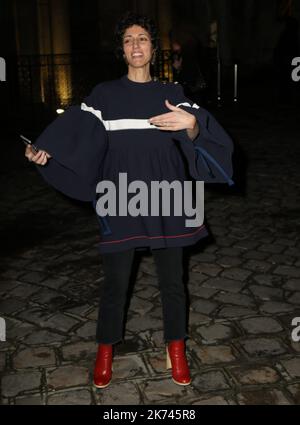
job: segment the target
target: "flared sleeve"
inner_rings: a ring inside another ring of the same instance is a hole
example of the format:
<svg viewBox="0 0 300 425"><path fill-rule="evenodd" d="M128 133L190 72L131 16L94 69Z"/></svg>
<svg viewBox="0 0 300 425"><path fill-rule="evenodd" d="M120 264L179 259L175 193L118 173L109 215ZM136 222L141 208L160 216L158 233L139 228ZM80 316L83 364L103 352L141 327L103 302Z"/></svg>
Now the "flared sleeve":
<svg viewBox="0 0 300 425"><path fill-rule="evenodd" d="M101 177L102 164L106 155L108 144L107 132L102 121L102 110L104 106L103 100L101 96L101 84L94 88L89 96L84 99L81 105L70 106L66 111L51 123L36 140L35 144L39 149L44 150L50 154L52 158L50 158L45 166L35 164L38 170L46 181L56 189L68 196L75 199L83 201L94 201L96 194L96 187Z"/></svg>
<svg viewBox="0 0 300 425"><path fill-rule="evenodd" d="M172 93L170 96L170 100L175 106L179 107L192 114L196 117L200 130L199 135L192 141L185 130L175 132L173 138L179 142L184 154L188 161L189 170L191 175L194 179L203 181L206 183L228 183L231 187L234 183L232 179L233 172L232 157L234 146L231 138L214 117L205 109L199 106L185 96L182 86L177 83L172 84Z"/></svg>

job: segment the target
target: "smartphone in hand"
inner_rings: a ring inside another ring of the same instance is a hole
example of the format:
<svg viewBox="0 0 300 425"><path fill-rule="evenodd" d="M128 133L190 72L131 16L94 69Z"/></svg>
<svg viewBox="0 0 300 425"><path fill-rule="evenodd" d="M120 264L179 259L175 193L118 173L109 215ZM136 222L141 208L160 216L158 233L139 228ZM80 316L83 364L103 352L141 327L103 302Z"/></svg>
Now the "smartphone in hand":
<svg viewBox="0 0 300 425"><path fill-rule="evenodd" d="M20 137L25 145L28 146L30 146L34 153L37 154L39 151L39 149L27 138L22 135L20 135Z"/></svg>

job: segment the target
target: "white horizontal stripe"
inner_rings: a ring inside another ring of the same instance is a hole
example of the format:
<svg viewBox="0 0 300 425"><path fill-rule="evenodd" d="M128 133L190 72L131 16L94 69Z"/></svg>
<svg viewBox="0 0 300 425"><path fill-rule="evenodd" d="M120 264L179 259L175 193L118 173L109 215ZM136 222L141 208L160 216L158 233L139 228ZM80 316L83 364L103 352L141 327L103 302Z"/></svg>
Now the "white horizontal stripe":
<svg viewBox="0 0 300 425"><path fill-rule="evenodd" d="M195 102L192 106L190 103L186 102L182 103L178 103L180 104L176 105L176 107L182 106L180 105L190 107L197 109L201 109L200 108Z"/></svg>
<svg viewBox="0 0 300 425"><path fill-rule="evenodd" d="M178 107L182 105L183 106L192 107L190 106L192 105L187 102L183 102L185 103L180 103L175 106Z"/></svg>
<svg viewBox="0 0 300 425"><path fill-rule="evenodd" d="M104 125L104 120L103 120L101 111L100 110L96 110L92 107L88 107L85 103L82 103L81 106L81 110L85 111L90 112L96 116L99 120L103 122Z"/></svg>
<svg viewBox="0 0 300 425"><path fill-rule="evenodd" d="M153 125L149 123L147 119L130 119L108 120L104 120L102 116L102 112L86 105L85 103L81 103L81 110L92 113L94 115L102 122L106 130L109 131L127 130L134 129L159 129ZM181 106L185 106L197 109L201 108L195 103L192 105L186 102L176 105L177 107Z"/></svg>
<svg viewBox="0 0 300 425"><path fill-rule="evenodd" d="M85 103L81 103L81 110L89 112L96 116L103 124L106 130L109 131L127 130L134 129L157 129L155 126L150 124L147 119L130 119L108 120L103 120L102 114L100 110L96 110L92 107L88 107Z"/></svg>
<svg viewBox="0 0 300 425"><path fill-rule="evenodd" d="M155 126L150 124L147 119L121 119L117 120L106 121L108 124L108 129L111 131L119 130L140 129L156 129L156 127Z"/></svg>

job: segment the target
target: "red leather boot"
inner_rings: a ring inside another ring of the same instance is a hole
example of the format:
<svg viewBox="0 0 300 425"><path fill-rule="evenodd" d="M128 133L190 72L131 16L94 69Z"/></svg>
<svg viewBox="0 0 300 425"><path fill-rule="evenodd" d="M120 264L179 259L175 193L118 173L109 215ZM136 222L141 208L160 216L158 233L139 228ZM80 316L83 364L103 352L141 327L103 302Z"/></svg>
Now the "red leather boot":
<svg viewBox="0 0 300 425"><path fill-rule="evenodd" d="M166 368L168 369L172 368L172 378L175 383L179 385L188 385L191 383L191 379L188 365L185 353L185 347L184 340L176 340L169 342L166 348L167 355L167 359Z"/></svg>
<svg viewBox="0 0 300 425"><path fill-rule="evenodd" d="M112 344L99 344L98 349L95 366L94 373L94 386L97 388L104 388L108 386L111 380L112 374L112 365L113 349Z"/></svg>

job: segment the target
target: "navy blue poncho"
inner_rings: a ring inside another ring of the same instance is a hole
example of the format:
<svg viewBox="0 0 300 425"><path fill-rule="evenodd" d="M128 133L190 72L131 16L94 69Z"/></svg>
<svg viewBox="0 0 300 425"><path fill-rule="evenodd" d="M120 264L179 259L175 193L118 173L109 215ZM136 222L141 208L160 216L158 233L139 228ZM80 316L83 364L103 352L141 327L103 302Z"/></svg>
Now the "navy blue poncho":
<svg viewBox="0 0 300 425"><path fill-rule="evenodd" d="M66 195L75 199L92 202L95 208L97 198L96 187L100 181L107 180L114 182L118 188L119 173L127 173L128 184L133 181L141 180L150 185L152 181L181 181L199 180L209 183L224 183L232 184L232 161L233 143L225 131L209 112L186 98L180 84L154 81L144 83L132 82L126 75L119 79L98 84L80 106L71 106L67 110L45 129L36 142L37 147L48 152L52 157L45 166L36 166L48 183ZM121 251L131 248L143 249L148 247L152 249L192 245L207 235L207 231L203 223L198 227L186 227L185 221L188 217L184 215L156 216L117 216L98 217L101 225L99 249L101 253ZM186 130L176 131L163 131L147 122L150 117L170 112L165 103L166 98L171 103L195 115L199 124L200 133L193 142L188 136Z"/></svg>

